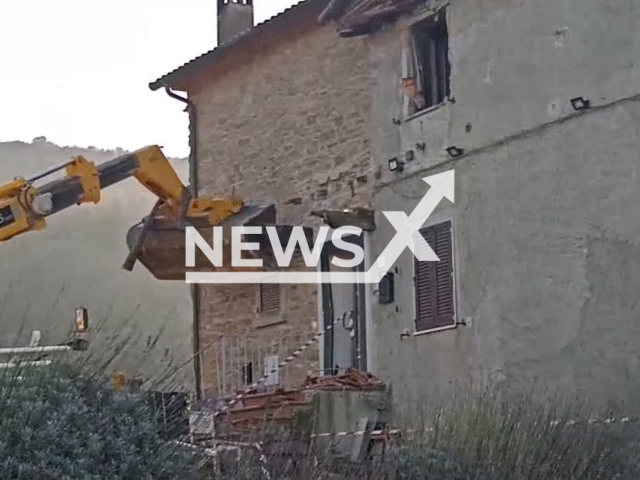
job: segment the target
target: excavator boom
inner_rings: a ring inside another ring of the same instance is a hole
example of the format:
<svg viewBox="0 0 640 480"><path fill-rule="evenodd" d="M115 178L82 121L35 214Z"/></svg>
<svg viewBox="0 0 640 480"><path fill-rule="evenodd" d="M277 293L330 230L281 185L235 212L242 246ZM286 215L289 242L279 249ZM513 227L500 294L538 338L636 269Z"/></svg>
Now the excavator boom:
<svg viewBox="0 0 640 480"><path fill-rule="evenodd" d="M70 207L87 203L98 203L101 198L101 191L131 177L135 178L158 199L153 211L141 224L133 227L127 238L131 254L125 263L124 269L131 270L136 260L140 259L157 279L176 279L184 277L184 226L191 225L206 228L220 224L239 214L257 217L267 213L268 221L276 221L269 207L246 207L241 199L229 197L215 198L192 198L188 189L184 185L159 146L152 145L118 157L98 166L80 156L58 166L46 170L28 179L19 178L0 186L0 242L8 240L20 234L45 228L47 218ZM62 170L66 170L66 176L48 182L40 186L34 186L35 182L46 178ZM144 248L145 242L153 245L151 253Z"/></svg>
<svg viewBox="0 0 640 480"><path fill-rule="evenodd" d="M131 153L123 155L102 164L97 167L87 163L82 157L78 157L67 167L72 166L79 170L77 165L88 164L91 168L71 176L53 181L38 188L36 194L45 195L50 194L53 206L48 216L72 206L94 200L85 198L91 178L98 192L131 177L135 177L140 183L157 196L158 200L171 208L177 208L188 194L188 190L183 184L175 171L158 146L149 146ZM94 203L100 200L97 195ZM236 204L243 203L237 199Z"/></svg>

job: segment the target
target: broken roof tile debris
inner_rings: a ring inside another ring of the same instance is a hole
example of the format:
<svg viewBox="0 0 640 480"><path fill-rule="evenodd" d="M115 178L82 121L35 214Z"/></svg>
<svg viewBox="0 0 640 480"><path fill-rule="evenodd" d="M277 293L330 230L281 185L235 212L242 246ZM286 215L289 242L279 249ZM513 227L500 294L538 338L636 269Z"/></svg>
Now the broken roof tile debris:
<svg viewBox="0 0 640 480"><path fill-rule="evenodd" d="M353 368L347 368L343 374L328 376L312 377L308 378L303 387L303 390L323 391L344 390L358 391L381 390L385 389L385 384L378 378L368 373L363 372Z"/></svg>
<svg viewBox="0 0 640 480"><path fill-rule="evenodd" d="M341 36L348 36L363 35L372 33L384 23L394 21L399 17L412 11L421 3L426 3L427 0L362 0L357 2L349 9L343 13L338 23L338 29Z"/></svg>

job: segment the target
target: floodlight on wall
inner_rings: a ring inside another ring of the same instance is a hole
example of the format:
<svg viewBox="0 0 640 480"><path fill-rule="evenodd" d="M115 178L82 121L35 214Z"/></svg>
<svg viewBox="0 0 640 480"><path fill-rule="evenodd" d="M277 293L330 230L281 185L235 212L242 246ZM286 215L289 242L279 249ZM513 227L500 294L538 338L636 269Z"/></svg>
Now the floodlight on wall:
<svg viewBox="0 0 640 480"><path fill-rule="evenodd" d="M570 100L571 104L574 109L574 110L579 111L588 109L591 105L589 100L582 97L577 97Z"/></svg>
<svg viewBox="0 0 640 480"><path fill-rule="evenodd" d="M394 157L388 161L389 169L390 171L395 172L402 172L404 168L404 163L396 158Z"/></svg>
<svg viewBox="0 0 640 480"><path fill-rule="evenodd" d="M464 154L464 150L463 149L456 146L451 146L446 149L446 150L449 155L454 158L460 157Z"/></svg>
<svg viewBox="0 0 640 480"><path fill-rule="evenodd" d="M85 307L77 307L76 310L75 321L76 327L75 329L77 333L83 333L87 331L89 322L88 311Z"/></svg>

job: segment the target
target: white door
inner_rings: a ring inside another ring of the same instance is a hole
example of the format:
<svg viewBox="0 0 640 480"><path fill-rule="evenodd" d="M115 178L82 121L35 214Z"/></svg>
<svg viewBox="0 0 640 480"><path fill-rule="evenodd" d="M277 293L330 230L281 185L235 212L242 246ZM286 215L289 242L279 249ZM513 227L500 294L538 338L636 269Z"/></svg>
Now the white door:
<svg viewBox="0 0 640 480"><path fill-rule="evenodd" d="M333 303L334 333L334 337L333 367L337 367L339 371L338 373L342 373L346 368L354 367L353 360L353 338L355 334L355 314L356 310L354 294L354 286L349 284L331 284L331 294ZM339 267L332 264L330 268L332 272L350 272L353 270Z"/></svg>
<svg viewBox="0 0 640 480"><path fill-rule="evenodd" d="M279 363L278 356L268 356L264 358L264 376L268 376L265 382L265 385L270 386L279 385L279 373L277 369Z"/></svg>

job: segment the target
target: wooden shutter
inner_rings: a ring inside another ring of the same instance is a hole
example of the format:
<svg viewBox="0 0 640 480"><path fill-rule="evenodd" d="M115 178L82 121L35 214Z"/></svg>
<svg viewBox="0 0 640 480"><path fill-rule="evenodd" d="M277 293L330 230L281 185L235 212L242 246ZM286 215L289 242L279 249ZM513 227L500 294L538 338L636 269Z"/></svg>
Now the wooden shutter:
<svg viewBox="0 0 640 480"><path fill-rule="evenodd" d="M273 312L275 313L280 312L281 305L280 298L280 284L260 284L260 312Z"/></svg>
<svg viewBox="0 0 640 480"><path fill-rule="evenodd" d="M415 259L415 286L416 308L416 331L423 331L454 325L455 321L453 264L452 223L448 221L420 230L420 233L435 252L440 260L439 262L421 262Z"/></svg>

